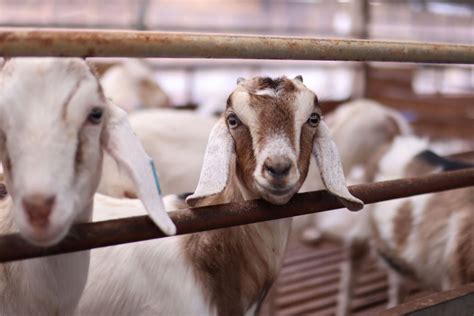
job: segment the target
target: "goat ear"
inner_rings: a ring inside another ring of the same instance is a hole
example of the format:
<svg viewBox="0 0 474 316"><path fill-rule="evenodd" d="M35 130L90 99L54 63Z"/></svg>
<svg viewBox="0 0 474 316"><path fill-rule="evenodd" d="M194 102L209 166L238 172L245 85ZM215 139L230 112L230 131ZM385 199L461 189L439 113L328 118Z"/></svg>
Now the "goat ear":
<svg viewBox="0 0 474 316"><path fill-rule="evenodd" d="M108 101L108 116L105 123L102 141L105 150L112 156L119 166L126 170L127 173L134 183L137 189L137 194L144 205L149 215L154 222L165 234L170 235L176 234L176 228L166 212L161 196L161 192L153 160L147 155L142 145L137 137L134 133L128 121L126 112Z"/></svg>
<svg viewBox="0 0 474 316"><path fill-rule="evenodd" d="M239 84L246 80L245 78L241 77L239 77L236 82L238 84Z"/></svg>
<svg viewBox="0 0 474 316"><path fill-rule="evenodd" d="M294 79L299 81L302 82L303 82L303 78L302 75L297 75Z"/></svg>
<svg viewBox="0 0 474 316"><path fill-rule="evenodd" d="M186 201L188 205L192 207L196 205L199 200L222 193L225 189L229 180L229 176L231 165L235 155L233 138L230 134L223 118L221 118L213 128L210 134L205 154L198 185L193 195L187 197Z"/></svg>
<svg viewBox="0 0 474 316"><path fill-rule="evenodd" d="M318 130L313 142L313 155L314 155L319 168L322 180L327 190L338 198L345 207L352 211L356 211L362 209L364 205L362 201L352 195L348 190L346 186L342 166L336 145L330 136L329 130L324 122L322 121L318 125Z"/></svg>

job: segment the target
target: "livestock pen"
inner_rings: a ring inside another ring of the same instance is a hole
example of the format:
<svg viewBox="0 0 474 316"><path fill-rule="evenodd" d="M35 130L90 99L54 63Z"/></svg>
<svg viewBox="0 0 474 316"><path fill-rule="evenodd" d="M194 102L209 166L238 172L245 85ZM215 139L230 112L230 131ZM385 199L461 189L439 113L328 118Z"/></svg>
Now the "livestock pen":
<svg viewBox="0 0 474 316"><path fill-rule="evenodd" d="M413 78L414 64L422 64L426 67L437 64L474 65L474 46L415 42L314 38L310 37L229 35L225 34L149 32L136 31L16 28L0 28L0 57L38 56L79 57L100 60L101 64L113 58L158 58L183 59L188 68L196 67L204 58L209 65L220 63L219 59L252 59L253 65L270 60L341 61L357 65L368 62L365 96L385 103L416 117L414 127L416 131L441 141L445 138L456 137L471 141L474 130L472 117L464 115L472 109L473 96L448 98L436 96L419 98L406 83ZM265 302L261 315L334 314L340 273L338 264L344 260L344 250L330 242L323 242L316 246L302 244L294 236L290 241L282 271ZM326 191L297 194L288 204L276 206L260 200L171 211L171 217L176 224L179 235L337 209L342 205ZM17 234L0 236L0 262L8 262L165 237L147 216L75 225L70 235L55 247L41 248L30 245ZM367 204L415 195L474 186L474 168L457 171L450 171L432 175L370 184L353 185L348 189ZM471 315L473 311L474 290L471 285L450 292L434 294L412 287L410 302L384 312L388 315L410 314L418 315L442 313ZM384 272L378 268L373 259L369 259L357 283L351 310L355 313L382 313L386 299L387 280ZM322 110L331 111L341 102L322 101ZM472 162L472 152L452 155ZM435 106L444 104L457 104L450 108ZM404 65L404 72L390 66ZM377 67L372 62L382 65L389 63L390 67Z"/></svg>
<svg viewBox="0 0 474 316"><path fill-rule="evenodd" d="M270 59L364 61L412 63L474 64L474 46L458 45L361 40L342 40L282 37L118 31L15 29L0 29L0 55L7 57L19 56L100 57L134 57ZM268 298L265 311L271 314L299 314L331 310L335 298L314 303L313 298L335 290L338 271L333 266L342 259L341 251L330 245L324 245L317 250L290 242L290 248L280 277ZM297 194L287 205L275 206L259 200L176 211L170 214L180 234L186 234L208 230L330 210L341 207L334 197L323 191ZM29 245L16 234L0 236L0 262L18 260L164 237L147 216L78 225L73 229L72 237L51 248L44 249ZM474 185L474 168L426 176L350 187L350 191L367 204L414 195L466 187ZM426 309L432 310L457 311L472 308L472 304L461 297L470 297L472 302L472 285L464 290L434 297L429 303L420 303L414 306L395 309L387 314L403 313ZM380 290L385 288L382 274L369 264L361 286L356 292L361 297L355 302L354 311L365 311L385 299ZM311 278L319 278L326 286L318 288L311 284Z"/></svg>

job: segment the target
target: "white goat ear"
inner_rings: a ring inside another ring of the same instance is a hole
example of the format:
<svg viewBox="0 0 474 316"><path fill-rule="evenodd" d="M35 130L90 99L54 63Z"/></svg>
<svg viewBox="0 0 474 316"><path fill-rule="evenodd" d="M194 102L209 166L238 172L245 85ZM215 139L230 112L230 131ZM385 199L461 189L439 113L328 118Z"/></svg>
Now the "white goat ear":
<svg viewBox="0 0 474 316"><path fill-rule="evenodd" d="M330 136L329 130L324 122L322 121L318 125L318 130L313 142L313 155L314 155L319 168L322 180L327 190L338 198L345 207L352 211L356 211L362 209L364 205L362 201L352 195L348 190L346 186L342 166L336 145Z"/></svg>
<svg viewBox="0 0 474 316"><path fill-rule="evenodd" d="M204 158L199 181L196 189L193 195L189 196L186 201L189 206L195 206L198 200L222 193L225 189L229 180L229 175L231 167L231 163L235 154L233 137L230 134L223 118L221 118L213 128L210 134Z"/></svg>
<svg viewBox="0 0 474 316"><path fill-rule="evenodd" d="M242 77L239 77L236 82L238 84L239 84L245 81L246 79Z"/></svg>
<svg viewBox="0 0 474 316"><path fill-rule="evenodd" d="M104 148L127 173L134 183L137 189L138 196L144 205L149 215L156 225L167 235L176 235L176 227L169 217L165 209L161 196L161 192L153 160L147 155L142 145L129 124L125 111L109 102L108 105L108 118L104 127L104 132L102 140Z"/></svg>

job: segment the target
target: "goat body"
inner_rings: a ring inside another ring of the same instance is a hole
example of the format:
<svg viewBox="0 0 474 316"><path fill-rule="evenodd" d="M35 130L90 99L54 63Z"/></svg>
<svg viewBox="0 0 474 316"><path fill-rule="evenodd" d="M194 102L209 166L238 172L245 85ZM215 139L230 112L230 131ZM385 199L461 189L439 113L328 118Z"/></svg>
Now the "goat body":
<svg viewBox="0 0 474 316"><path fill-rule="evenodd" d="M93 251L90 279L80 304L80 311L86 314L158 314L181 315L197 314L202 315L234 315L255 314L280 269L291 226L291 218L223 229L164 240L160 240ZM257 78L241 82L229 99L226 115L217 122L210 135L199 182L195 192L185 200L192 207L247 200L262 197L270 203L284 204L298 191L305 179L311 153L316 157L325 184L349 209L356 210L362 208L362 203L350 194L345 186L341 165L337 153L324 123L319 121L320 110L314 94L304 86L300 80ZM183 201L175 201L171 209L184 207ZM262 91L274 90L271 95L258 93Z"/></svg>
<svg viewBox="0 0 474 316"><path fill-rule="evenodd" d="M117 105L128 112L132 112L142 108L170 107L171 103L169 98L155 80L153 70L144 60L129 59L119 64L113 66L105 72L100 80L106 97L111 99Z"/></svg>
<svg viewBox="0 0 474 316"><path fill-rule="evenodd" d="M86 315L144 315L148 314L167 315L240 315L249 310L253 313L265 294L261 289L265 290L269 288L279 269L286 246L290 220L284 220L248 225L193 234L93 250L88 284L80 304L80 313ZM95 210L94 221L130 216L145 215L143 208L138 200L117 199L97 194L95 198ZM166 196L165 201L167 209L178 209L186 206L183 201L174 196ZM234 302L238 296L241 302Z"/></svg>
<svg viewBox="0 0 474 316"><path fill-rule="evenodd" d="M425 286L437 290L447 290L474 281L474 193L473 187L451 191L429 194L379 203L374 206L370 213L371 217L373 241L376 252L391 269L400 275L417 280ZM378 165L375 180L379 181L426 174L444 170L451 170L468 167L468 164L448 161L426 150L426 142L411 138L398 138L383 156ZM397 296L390 297L390 305L397 305L401 300L400 294L404 292L396 289Z"/></svg>

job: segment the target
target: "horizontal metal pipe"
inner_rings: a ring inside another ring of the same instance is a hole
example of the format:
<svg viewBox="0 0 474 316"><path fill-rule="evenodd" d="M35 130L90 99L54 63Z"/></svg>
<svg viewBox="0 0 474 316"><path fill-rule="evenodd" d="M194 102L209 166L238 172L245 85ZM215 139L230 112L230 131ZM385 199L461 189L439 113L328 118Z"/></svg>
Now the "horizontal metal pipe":
<svg viewBox="0 0 474 316"><path fill-rule="evenodd" d="M474 64L474 45L454 45L431 43L401 42L366 40L332 39L233 35L130 31L83 30L19 29L0 29L0 56L65 56L92 57L161 57L184 58L218 58L263 59L320 60L363 61L384 61L430 63L449 63Z"/></svg>
<svg viewBox="0 0 474 316"><path fill-rule="evenodd" d="M273 205L261 200L257 200L180 210L169 213L178 229L176 234L180 235L282 218L329 210L342 207L339 201L326 191L317 191L298 194L285 205ZM165 237L147 216L137 216L128 218L76 225L71 229L71 233L61 242L56 246L48 248L41 248L30 245L21 238L19 234L4 235L0 237L0 262L6 262L10 261L77 251L145 240ZM367 204L398 198L465 187L474 185L474 168L419 177L351 186L349 190Z"/></svg>

